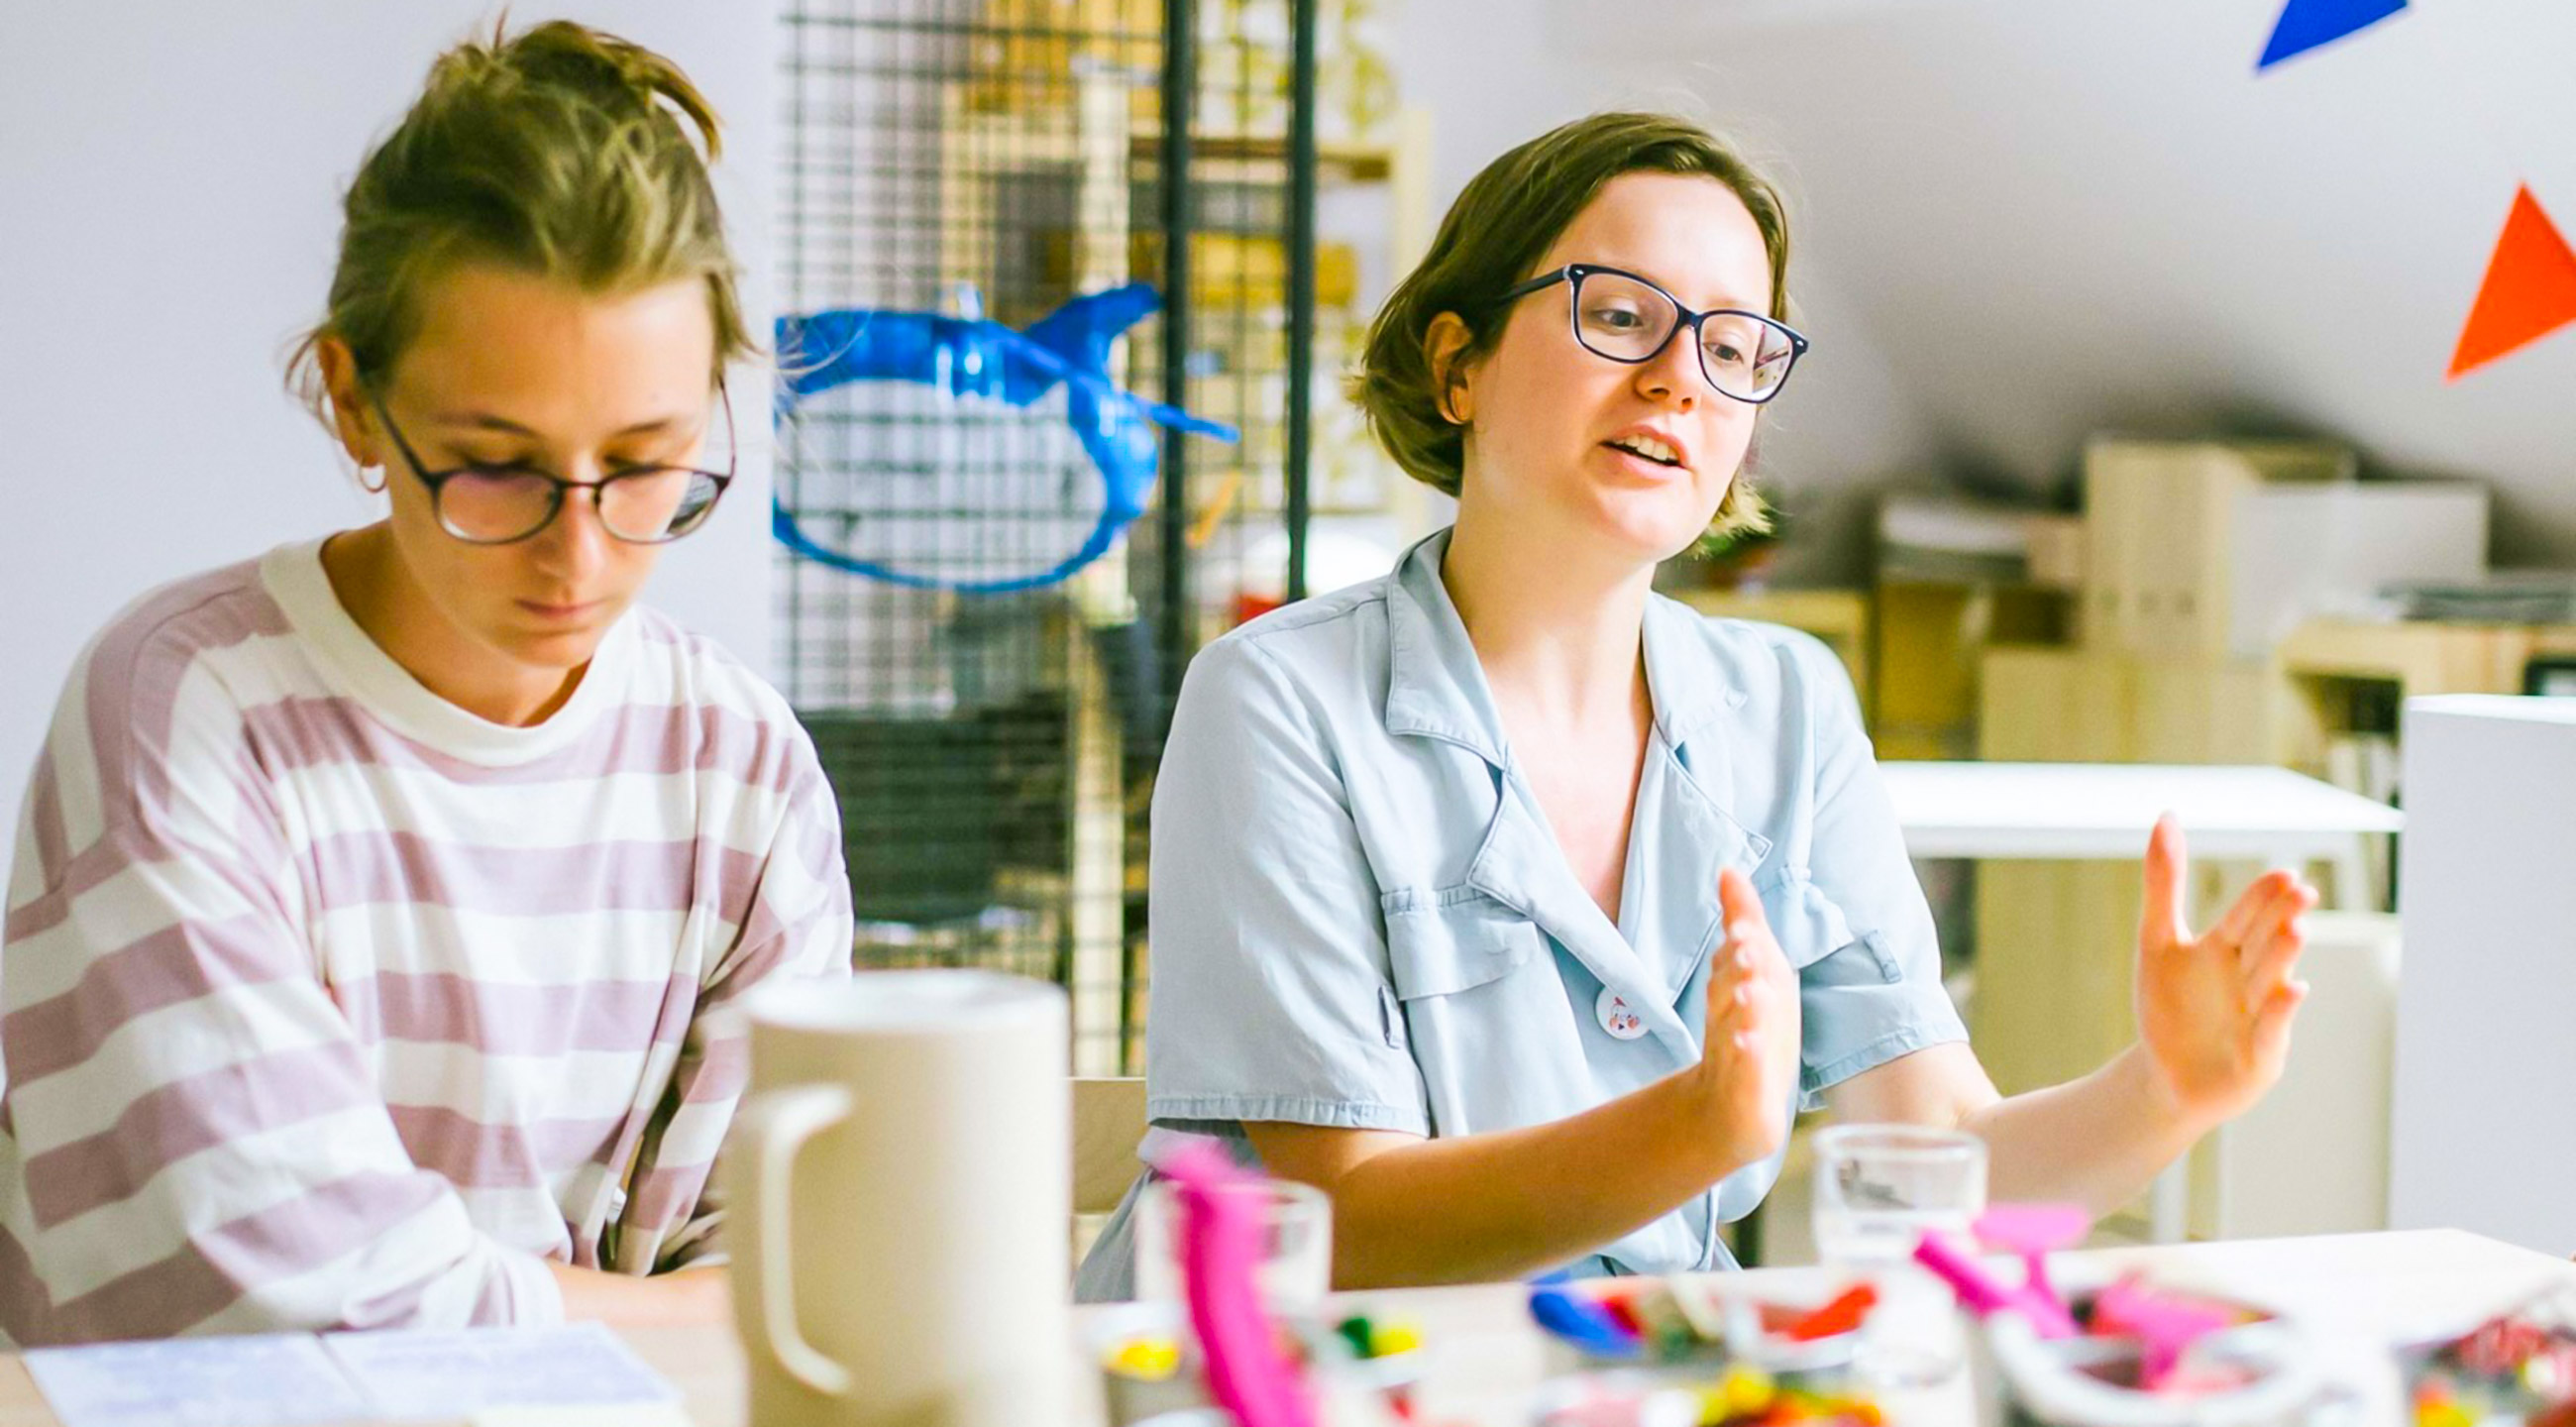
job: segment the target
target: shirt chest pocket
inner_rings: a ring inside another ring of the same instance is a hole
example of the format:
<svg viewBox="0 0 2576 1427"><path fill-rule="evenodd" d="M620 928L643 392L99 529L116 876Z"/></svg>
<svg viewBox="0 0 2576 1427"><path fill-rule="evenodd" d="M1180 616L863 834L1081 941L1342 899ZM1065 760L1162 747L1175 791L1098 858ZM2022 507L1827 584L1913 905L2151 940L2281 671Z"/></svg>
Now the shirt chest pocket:
<svg viewBox="0 0 2576 1427"><path fill-rule="evenodd" d="M1478 893L1463 900L1390 910L1386 918L1390 970L1395 996L1401 1000L1460 995L1500 979L1530 962L1537 954L1542 934L1532 920Z"/></svg>
<svg viewBox="0 0 2576 1427"><path fill-rule="evenodd" d="M1803 873L1792 871L1761 894L1764 908L1783 953L1806 987L1893 984L1902 979L1902 970L1879 929L1856 929L1842 907Z"/></svg>
<svg viewBox="0 0 2576 1427"><path fill-rule="evenodd" d="M1561 982L1545 952L1544 936L1534 921L1479 893L1453 900L1427 896L1386 913L1389 982L1381 992L1381 1024L1389 1047L1407 1051L1421 1074L1426 1111L1435 1135L1467 1134L1537 1122L1580 1109L1587 1084Z"/></svg>

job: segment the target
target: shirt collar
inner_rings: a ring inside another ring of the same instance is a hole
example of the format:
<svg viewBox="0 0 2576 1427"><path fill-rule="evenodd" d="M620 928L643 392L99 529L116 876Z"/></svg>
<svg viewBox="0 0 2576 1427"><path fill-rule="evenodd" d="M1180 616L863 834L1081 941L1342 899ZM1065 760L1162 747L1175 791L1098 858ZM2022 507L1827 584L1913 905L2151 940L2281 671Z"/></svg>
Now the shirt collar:
<svg viewBox="0 0 2576 1427"><path fill-rule="evenodd" d="M1497 767L1506 766L1505 741L1477 656L1439 573L1451 532L1445 528L1416 543L1400 561L1388 593L1390 679L1384 717L1390 734L1432 737L1463 746Z"/></svg>
<svg viewBox="0 0 2576 1427"><path fill-rule="evenodd" d="M1721 714L1744 704L1746 695L1724 679L1712 651L1704 616L1677 601L1658 595L1650 595L1645 609L1643 631L1644 660L1655 719L1666 743L1678 751Z"/></svg>
<svg viewBox="0 0 2576 1427"><path fill-rule="evenodd" d="M1439 573L1451 532L1445 528L1417 543L1402 557L1389 588L1390 679L1384 717L1390 734L1436 737L1474 751L1496 767L1506 766L1505 741L1476 653ZM1743 703L1745 695L1722 680L1697 612L1662 596L1648 597L1641 639L1654 717L1665 742L1678 750L1718 715Z"/></svg>

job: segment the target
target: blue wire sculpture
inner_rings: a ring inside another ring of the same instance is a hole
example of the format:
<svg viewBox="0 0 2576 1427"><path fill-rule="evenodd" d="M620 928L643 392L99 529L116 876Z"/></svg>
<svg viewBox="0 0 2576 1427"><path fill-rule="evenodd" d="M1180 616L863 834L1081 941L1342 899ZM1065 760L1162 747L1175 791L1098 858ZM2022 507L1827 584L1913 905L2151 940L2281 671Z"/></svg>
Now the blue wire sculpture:
<svg viewBox="0 0 2576 1427"><path fill-rule="evenodd" d="M778 319L775 343L784 375L776 419L783 424L803 399L845 384L866 381L924 383L954 396L975 394L1025 409L1062 385L1067 397L1066 418L1085 453L1104 480L1106 496L1101 516L1080 547L1053 567L1033 575L991 580L951 580L910 572L833 549L808 535L785 504L773 496L773 537L798 554L833 568L907 587L993 593L1031 589L1062 580L1105 553L1125 526L1141 514L1156 479L1160 426L1237 443L1239 430L1124 391L1108 375L1112 341L1161 305L1150 284L1132 284L1075 298L1021 332L984 318L868 309L841 309Z"/></svg>

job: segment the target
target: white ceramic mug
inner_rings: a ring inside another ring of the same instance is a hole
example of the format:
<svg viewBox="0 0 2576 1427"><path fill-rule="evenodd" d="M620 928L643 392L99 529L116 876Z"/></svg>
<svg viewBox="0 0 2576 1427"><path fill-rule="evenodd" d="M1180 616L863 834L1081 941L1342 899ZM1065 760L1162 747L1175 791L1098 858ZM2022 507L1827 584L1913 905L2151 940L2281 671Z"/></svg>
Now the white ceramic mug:
<svg viewBox="0 0 2576 1427"><path fill-rule="evenodd" d="M764 988L747 997L753 1079L723 1164L734 1306L748 1361L750 1420L768 1427L1019 1427L1069 1420L1074 1398L1068 1298L1070 1119L1067 997L1054 985L988 972L929 970L861 973L844 986Z"/></svg>

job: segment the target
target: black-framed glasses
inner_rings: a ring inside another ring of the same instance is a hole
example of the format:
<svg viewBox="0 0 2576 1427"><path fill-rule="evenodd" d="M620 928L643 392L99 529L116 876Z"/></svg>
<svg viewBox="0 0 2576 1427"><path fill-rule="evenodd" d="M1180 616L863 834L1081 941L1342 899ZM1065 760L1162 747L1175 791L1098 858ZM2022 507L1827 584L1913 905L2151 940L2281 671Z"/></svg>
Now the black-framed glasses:
<svg viewBox="0 0 2576 1427"><path fill-rule="evenodd" d="M1761 314L1735 309L1691 310L1651 280L1617 269L1577 262L1530 279L1502 293L1497 308L1562 281L1570 285L1569 313L1575 339L1589 352L1623 364L1642 364L1656 357L1685 326L1693 333L1705 379L1720 394L1751 405L1767 402L1780 393L1797 359L1809 349L1808 339L1790 327Z"/></svg>
<svg viewBox="0 0 2576 1427"><path fill-rule="evenodd" d="M728 469L722 473L680 465L643 465L617 469L596 482L573 481L531 466L470 463L439 471L429 471L390 417L379 394L369 391L368 400L413 474L429 491L434 516L448 535L471 544L500 545L531 539L555 520L573 490L589 489L603 528L615 539L634 544L664 544L691 534L706 522L739 467L734 424L728 394L719 383L718 394L727 432Z"/></svg>

